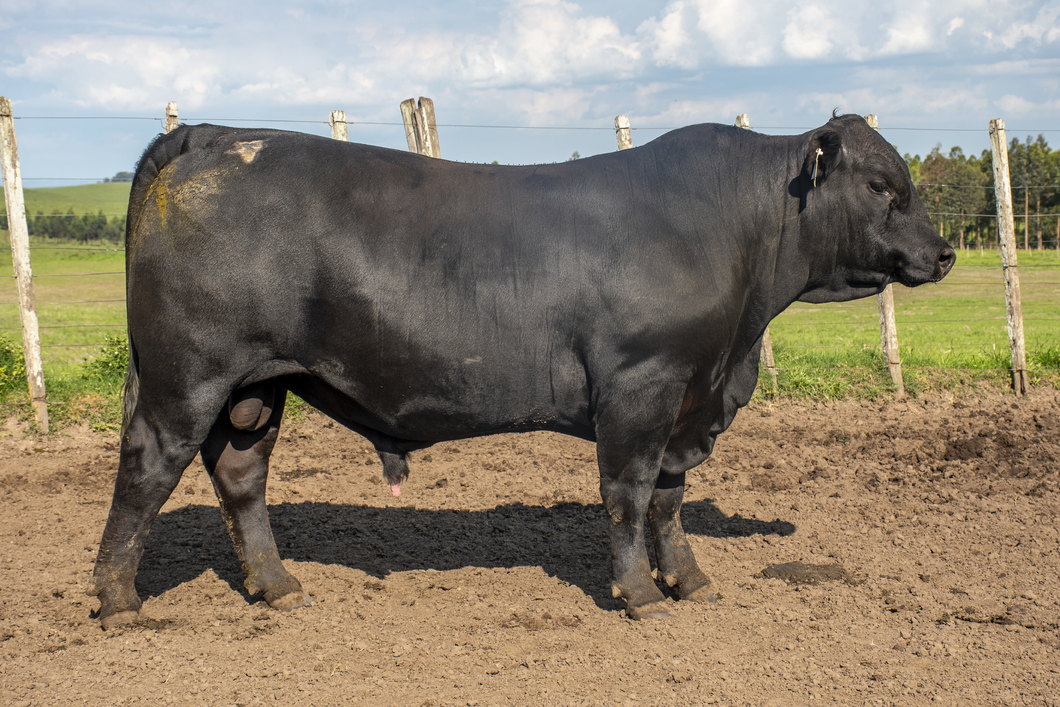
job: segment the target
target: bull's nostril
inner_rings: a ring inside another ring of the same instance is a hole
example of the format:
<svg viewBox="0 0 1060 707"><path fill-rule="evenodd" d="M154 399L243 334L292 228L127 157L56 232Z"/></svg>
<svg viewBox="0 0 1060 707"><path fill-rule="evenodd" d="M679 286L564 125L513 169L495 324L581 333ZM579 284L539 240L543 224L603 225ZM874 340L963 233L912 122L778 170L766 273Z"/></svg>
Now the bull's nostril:
<svg viewBox="0 0 1060 707"><path fill-rule="evenodd" d="M942 275L947 274L955 262L956 253L952 248L948 247L940 252L939 259L939 265Z"/></svg>

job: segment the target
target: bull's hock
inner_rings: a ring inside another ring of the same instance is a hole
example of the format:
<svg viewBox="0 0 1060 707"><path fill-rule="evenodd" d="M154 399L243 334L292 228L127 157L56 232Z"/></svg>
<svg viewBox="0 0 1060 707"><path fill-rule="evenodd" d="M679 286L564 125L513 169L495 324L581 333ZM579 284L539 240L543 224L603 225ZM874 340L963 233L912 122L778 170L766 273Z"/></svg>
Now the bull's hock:
<svg viewBox="0 0 1060 707"><path fill-rule="evenodd" d="M281 563L264 501L268 468L289 391L374 444L392 493L409 474L408 453L442 441L505 432L549 430L595 441L616 596L624 597L631 618L666 613L660 578L680 600L711 601L715 596L680 523L687 471L702 463L755 389L762 338L768 322L795 301L828 302L875 295L892 282L913 286L941 280L954 264L954 250L935 233L899 154L858 116L843 116L800 136L766 136L732 126L695 125L670 132L645 145L562 164L520 166L466 164L291 132L203 125L179 127L152 142L139 163L131 190L127 240L127 291L130 352L120 458L113 500L94 571L104 626L136 617L141 605L133 584L150 526L194 456L201 451L250 590L280 609L308 603L308 595ZM657 565L653 574L642 530L650 529Z"/></svg>

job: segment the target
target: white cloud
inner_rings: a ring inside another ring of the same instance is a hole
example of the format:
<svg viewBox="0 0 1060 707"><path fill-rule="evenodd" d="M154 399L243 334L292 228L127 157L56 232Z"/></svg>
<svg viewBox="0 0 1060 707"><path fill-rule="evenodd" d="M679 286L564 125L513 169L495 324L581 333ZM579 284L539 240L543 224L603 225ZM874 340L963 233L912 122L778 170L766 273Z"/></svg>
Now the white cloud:
<svg viewBox="0 0 1060 707"><path fill-rule="evenodd" d="M826 56L833 47L829 37L834 31L834 24L827 11L814 4L788 11L788 22L783 31L783 47L787 54L798 59L813 59Z"/></svg>
<svg viewBox="0 0 1060 707"><path fill-rule="evenodd" d="M968 72L981 76L1034 75L1046 75L1052 77L1060 77L1060 58L1052 58L1048 59L1029 59L1010 61L1003 61L980 64L972 64L967 67Z"/></svg>
<svg viewBox="0 0 1060 707"><path fill-rule="evenodd" d="M1060 39L1060 4L1050 4L1040 9L1032 21L1014 24L1000 36L1000 41L1007 48L1013 48L1025 40L1032 40L1037 43L1051 43Z"/></svg>
<svg viewBox="0 0 1060 707"><path fill-rule="evenodd" d="M1011 1L959 0L931 3L920 0L894 0L884 5L864 5L842 0L802 0L784 4L771 0L673 0L656 16L644 21L637 31L651 58L659 65L691 69L710 66L764 66L780 64L789 58L804 61L862 60L884 57L952 51L955 46L975 51L987 35L1001 39L986 39L999 51L1027 39L1045 44L1060 38L1060 6L1054 3L1038 8Z"/></svg>
<svg viewBox="0 0 1060 707"><path fill-rule="evenodd" d="M209 96L218 93L221 64L209 58L209 53L196 52L181 45L178 40L170 38L74 35L67 38L46 43L27 56L22 64L6 70L7 76L57 83L67 90L70 102L82 105L103 105L121 109L138 107L163 88L179 92L189 107L201 105Z"/></svg>
<svg viewBox="0 0 1060 707"><path fill-rule="evenodd" d="M626 9L618 22L603 7L565 0L508 0L497 10L468 11L462 2L423 12L398 0L393 7L333 13L281 4L249 18L231 11L223 0L195 5L196 25L175 9L158 19L144 6L128 17L109 7L110 19L99 23L110 32L61 36L49 26L37 35L20 30L0 52L0 75L32 83L37 98L108 110L138 110L177 99L183 115L246 115L245 106L344 108L351 120L394 120L398 101L419 94L433 97L446 120L457 112L540 125L562 125L627 111L670 126L707 120L732 121L737 113L749 111L755 124L791 125L790 114L804 110L816 126L838 105L840 110L909 116L988 109L1005 93L1051 98L1056 92L1057 58L1042 59L1041 46L1059 39L1060 5L1040 0L941 0L937 3L903 0L869 6L842 0L675 0L643 10L642 20ZM1036 89L1012 86L991 90L998 77L1032 75ZM923 82L920 67L945 66L951 72L947 81ZM915 76L910 62L892 64L892 58L917 54ZM31 4L21 12L39 15Z"/></svg>
<svg viewBox="0 0 1060 707"><path fill-rule="evenodd" d="M881 81L877 84L882 87L855 88L839 92L809 92L798 96L797 103L800 108L815 108L823 112L838 108L839 113L878 114L883 129L888 124L893 125L914 122L921 116L954 113L960 115L984 111L990 104L981 86L941 86L923 84L912 76L913 80Z"/></svg>
<svg viewBox="0 0 1060 707"><path fill-rule="evenodd" d="M1033 103L1021 97L1009 94L1000 98L995 103L1005 114L1018 114L1030 112L1038 107Z"/></svg>
<svg viewBox="0 0 1060 707"><path fill-rule="evenodd" d="M776 41L778 37L779 21L786 4L769 0L760 4L756 11L751 12L743 0L696 0L698 19L696 27L705 34L713 48L715 56L723 58L723 63L745 66L760 66L770 64L777 54Z"/></svg>
<svg viewBox="0 0 1060 707"><path fill-rule="evenodd" d="M716 100L680 100L671 102L662 111L650 112L650 103L644 111L631 111L629 117L633 128L650 127L673 127L708 122L716 122L724 124L734 124L736 116L742 113L750 113L753 120L756 116L756 108L768 103L768 97L759 95L739 95ZM765 111L760 109L756 117L764 117Z"/></svg>
<svg viewBox="0 0 1060 707"><path fill-rule="evenodd" d="M877 52L882 55L897 55L912 54L931 51L939 48L940 33L936 18L932 17L930 6L924 5L893 20L887 28L886 40Z"/></svg>
<svg viewBox="0 0 1060 707"><path fill-rule="evenodd" d="M659 63L689 69L708 63L741 66L760 66L769 64L777 54L780 27L779 20L783 15L785 5L779 2L759 3L767 6L751 10L740 0L675 0L666 6L661 19L651 18L640 25L637 32L651 49L653 58Z"/></svg>
<svg viewBox="0 0 1060 707"><path fill-rule="evenodd" d="M687 4L679 1L670 5L669 10L661 19L651 18L641 24L637 31L651 51L653 59L659 64L666 66L674 66L687 69L694 68L697 62L698 54L691 45L691 38L685 26L690 23L686 20Z"/></svg>
<svg viewBox="0 0 1060 707"><path fill-rule="evenodd" d="M458 70L461 77L478 86L501 86L563 84L591 77L629 78L640 70L641 52L636 39L621 34L616 24L609 18L583 15L578 5L560 0L514 0L504 15L496 37L469 37L464 43Z"/></svg>

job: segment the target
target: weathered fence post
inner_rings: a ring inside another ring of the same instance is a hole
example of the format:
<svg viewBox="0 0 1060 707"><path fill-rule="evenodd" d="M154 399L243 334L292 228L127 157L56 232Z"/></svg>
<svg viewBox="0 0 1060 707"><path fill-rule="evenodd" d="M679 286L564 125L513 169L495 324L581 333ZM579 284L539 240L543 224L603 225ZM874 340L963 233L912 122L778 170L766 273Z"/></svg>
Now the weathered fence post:
<svg viewBox="0 0 1060 707"><path fill-rule="evenodd" d="M49 422L43 373L38 320L36 314L25 207L11 103L9 99L0 96L0 159L2 166L9 235L17 287L27 382L37 422L43 433L48 434Z"/></svg>
<svg viewBox="0 0 1060 707"><path fill-rule="evenodd" d="M164 129L167 134L175 129L179 126L177 103L173 101L167 103L165 114Z"/></svg>
<svg viewBox="0 0 1060 707"><path fill-rule="evenodd" d="M768 324L763 334L762 349L762 361L771 378L774 394L778 392L778 377L769 328ZM749 130L751 128L748 114L739 114L736 119L735 124L738 127Z"/></svg>
<svg viewBox="0 0 1060 707"><path fill-rule="evenodd" d="M1026 357L1017 258L1007 145L1003 120L999 118L989 122L999 235L1006 293L1007 326L1010 343L1013 388L1017 395L1025 395L1027 391Z"/></svg>
<svg viewBox="0 0 1060 707"><path fill-rule="evenodd" d="M400 104L409 150L423 155L440 158L440 147L437 130L433 100L429 98L420 97L418 102L414 99L407 99Z"/></svg>
<svg viewBox="0 0 1060 707"><path fill-rule="evenodd" d="M896 320L892 285L888 284L886 288L877 295L881 338L881 348L883 356L886 360L889 373L896 388L896 399L905 398L904 381L900 358L900 351L898 343ZM875 114L865 115L865 120L873 129L878 131L878 120Z"/></svg>
<svg viewBox="0 0 1060 707"><path fill-rule="evenodd" d="M330 115L331 137L338 140L348 141L348 133L346 119L344 111L340 110L333 110Z"/></svg>
<svg viewBox="0 0 1060 707"><path fill-rule="evenodd" d="M617 115L614 120L618 150L628 149L632 147L631 131L629 119L626 115Z"/></svg>

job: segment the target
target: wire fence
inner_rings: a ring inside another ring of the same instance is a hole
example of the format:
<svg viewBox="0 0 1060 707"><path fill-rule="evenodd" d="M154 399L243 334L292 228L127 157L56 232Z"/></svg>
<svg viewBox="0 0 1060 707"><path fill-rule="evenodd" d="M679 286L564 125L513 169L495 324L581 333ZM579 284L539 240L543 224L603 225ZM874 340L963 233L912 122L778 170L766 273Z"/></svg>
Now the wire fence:
<svg viewBox="0 0 1060 707"><path fill-rule="evenodd" d="M973 238L974 224L955 241L953 219L990 221L996 234L997 213L986 209L973 212L934 208L927 213L943 226L944 234L959 251L957 267L944 286L950 291L921 297L913 291L897 296L897 319L902 332L909 332L912 343L899 342L905 365L915 369L922 360L938 360L927 367L961 371L1005 371L1006 365L968 367L957 357L949 367L938 357L959 352L982 355L987 362L1007 353L1004 287L1000 265L967 267L960 261L995 258L996 238L983 238L984 225L979 223L979 239ZM74 364L97 353L108 337L124 331L124 271L113 267L124 248L120 242L75 243L41 236L33 232L34 219L125 219L124 211L70 211L30 216L33 253L54 255L35 258L34 280L38 282L38 307L43 349L54 352L44 360ZM825 306L797 305L773 322L773 340L778 352L777 370L791 367L783 358L817 352L879 352L879 331L871 321L876 316L874 302L863 302ZM1028 331L1048 350L1060 337L1060 213L1026 211L1014 214L1030 244L1032 219L1037 229L1032 241L1037 247L1022 251L1024 273L1024 320ZM950 183L923 179L917 182L918 190L930 190L940 204L950 203L950 194L968 192L992 194L993 184ZM527 126L441 123L436 128L449 129L541 131L574 130L615 130L609 126ZM20 330L13 284L0 301L0 334L17 340ZM330 121L279 119L190 117L186 122L247 123L270 125L328 125ZM14 116L21 121L164 121L153 117L107 116ZM1012 190L1056 196L1057 183L1024 183ZM923 128L887 126L886 130L948 133L985 132L967 128ZM101 182L110 178L37 176L22 179L33 182L70 181ZM874 360L871 365L843 364L851 372L878 372L887 368L886 360ZM96 255L116 258L99 268L65 257ZM403 122L347 121L348 125L405 127ZM817 126L759 126L764 131L805 131ZM825 370L836 364L805 360L797 365L808 370ZM632 126L633 132L666 131L680 126ZM850 335L828 343L819 336L852 329ZM1012 128L1011 132L1046 134L1060 130ZM1043 232L1040 223L1056 220L1056 236ZM1060 370L1047 356L1036 368L1043 370ZM978 343L968 339L989 330L994 332ZM952 302L945 299L956 290L961 295ZM992 303L983 311L984 293Z"/></svg>

